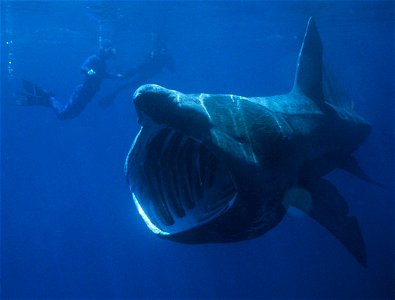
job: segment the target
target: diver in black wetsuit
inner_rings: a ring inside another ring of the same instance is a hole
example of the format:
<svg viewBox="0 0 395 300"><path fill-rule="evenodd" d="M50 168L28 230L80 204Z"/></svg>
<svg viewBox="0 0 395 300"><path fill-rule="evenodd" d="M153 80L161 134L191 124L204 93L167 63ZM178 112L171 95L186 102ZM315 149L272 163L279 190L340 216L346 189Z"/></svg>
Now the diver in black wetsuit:
<svg viewBox="0 0 395 300"><path fill-rule="evenodd" d="M145 83L150 79L165 69L175 72L175 64L172 56L168 52L163 40L164 39L155 38L153 42L153 48L149 54L145 58L143 62L139 65L123 73L127 79L127 82L119 86L111 93L105 96L99 100L99 104L103 107L109 107L114 101L118 94L125 90L135 88Z"/></svg>
<svg viewBox="0 0 395 300"><path fill-rule="evenodd" d="M108 74L106 62L115 52L115 50L112 46L112 43L108 40L103 40L98 54L90 56L84 63L81 68L81 70L85 76L83 82L77 86L67 102L63 103L54 97L54 94L35 85L27 81L23 80L23 86L26 92L20 92L16 93L17 98L14 104L23 106L30 105L38 105L52 107L59 119L72 119L79 115L99 90L103 79L124 78L124 76L120 74Z"/></svg>

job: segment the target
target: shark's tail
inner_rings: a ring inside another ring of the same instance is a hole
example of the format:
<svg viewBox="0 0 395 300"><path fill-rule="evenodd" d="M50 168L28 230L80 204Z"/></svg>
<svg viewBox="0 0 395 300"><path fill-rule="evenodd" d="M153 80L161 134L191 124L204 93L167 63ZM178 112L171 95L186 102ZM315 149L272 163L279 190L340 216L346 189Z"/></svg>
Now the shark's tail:
<svg viewBox="0 0 395 300"><path fill-rule="evenodd" d="M320 36L312 16L309 20L301 49L298 58L294 86L292 92L305 95L310 99L325 113L331 113L343 124L342 131L347 129L353 133L354 140L352 144L356 145L355 149L351 149L347 154L337 153L331 161L333 166L340 168L368 182L378 184L361 169L356 161L349 152L353 152L360 143L365 140L370 131L370 125L360 117L356 113L352 112L352 101L348 106L342 105L337 106L335 102L329 101L336 96L334 91L329 90L327 85L325 89L325 84L333 84L334 82L324 82L332 77L326 78L322 55L323 49ZM323 179L316 179L311 182L304 183L304 188L309 191L312 203L309 206L301 205L297 202L290 204L304 211L332 233L350 252L363 266L367 265L366 251L362 235L357 221L355 217L349 215L348 205L333 185L329 182Z"/></svg>

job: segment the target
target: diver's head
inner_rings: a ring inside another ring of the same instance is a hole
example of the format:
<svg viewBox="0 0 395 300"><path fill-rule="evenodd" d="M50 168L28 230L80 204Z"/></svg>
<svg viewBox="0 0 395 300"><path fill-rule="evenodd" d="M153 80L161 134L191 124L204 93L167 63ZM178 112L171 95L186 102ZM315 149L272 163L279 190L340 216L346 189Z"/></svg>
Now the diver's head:
<svg viewBox="0 0 395 300"><path fill-rule="evenodd" d="M116 49L114 48L112 43L111 40L105 39L101 41L99 51L99 56L102 58L107 59L116 53Z"/></svg>

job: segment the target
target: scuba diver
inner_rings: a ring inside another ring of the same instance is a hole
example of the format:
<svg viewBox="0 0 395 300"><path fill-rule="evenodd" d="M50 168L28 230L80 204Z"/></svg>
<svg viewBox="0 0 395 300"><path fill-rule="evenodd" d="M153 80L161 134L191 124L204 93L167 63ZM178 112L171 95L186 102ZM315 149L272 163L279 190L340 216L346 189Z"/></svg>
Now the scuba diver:
<svg viewBox="0 0 395 300"><path fill-rule="evenodd" d="M36 105L50 107L54 110L58 118L63 120L75 118L83 111L86 106L93 98L100 89L101 83L104 79L109 79L124 78L123 74L111 74L107 72L107 66L106 62L116 51L110 40L103 40L99 49L99 53L88 57L81 67L81 70L84 75L84 79L82 83L77 86L70 97L68 101L64 103L55 98L53 93L39 87L28 81L23 80L23 84L24 92L17 92L15 104L21 106L29 106Z"/></svg>
<svg viewBox="0 0 395 300"><path fill-rule="evenodd" d="M125 78L129 79L127 82L119 86L111 93L99 99L99 104L104 108L108 107L113 104L116 98L122 91L126 90L130 90L145 83L150 79L161 72L166 68L172 72L175 72L175 64L172 56L168 52L166 45L165 47L164 39L153 34L153 46L151 52L147 55L142 63L136 67L128 70L124 73Z"/></svg>

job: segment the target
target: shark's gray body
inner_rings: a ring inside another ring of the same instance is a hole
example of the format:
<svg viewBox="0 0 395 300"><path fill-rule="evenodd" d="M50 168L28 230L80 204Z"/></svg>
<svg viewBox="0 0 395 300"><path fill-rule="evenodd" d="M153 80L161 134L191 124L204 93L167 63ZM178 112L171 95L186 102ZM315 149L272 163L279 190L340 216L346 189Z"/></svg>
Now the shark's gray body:
<svg viewBox="0 0 395 300"><path fill-rule="evenodd" d="M135 92L134 103L142 129L136 138L126 161L125 170L135 203L141 215L150 229L162 237L181 242L190 243L232 242L258 237L279 223L290 205L301 209L333 233L362 265L366 265L366 254L362 236L356 218L348 215L348 206L332 184L321 177L338 167L368 180L351 155L367 137L371 127L354 112L329 104L325 99L322 86L322 46L314 21L310 19L298 60L294 88L289 94L267 97L244 97L232 95L185 94L156 85L144 85Z"/></svg>

